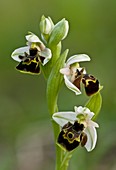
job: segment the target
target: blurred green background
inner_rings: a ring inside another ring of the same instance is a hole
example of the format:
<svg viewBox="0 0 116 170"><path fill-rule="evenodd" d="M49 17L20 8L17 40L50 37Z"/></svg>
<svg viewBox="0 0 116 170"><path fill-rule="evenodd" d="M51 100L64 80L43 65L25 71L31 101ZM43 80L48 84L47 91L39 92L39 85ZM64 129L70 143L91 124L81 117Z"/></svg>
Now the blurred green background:
<svg viewBox="0 0 116 170"><path fill-rule="evenodd" d="M54 170L54 157L55 153L53 141L53 134L50 120L49 119L49 114L47 110L46 93L45 91L46 83L42 75L38 76L34 76L20 73L14 69L17 63L11 59L10 55L14 49L25 45L25 36L29 30L36 34L40 35L39 28L39 22L42 15L49 16L52 18L55 23L65 17L70 22L70 31L68 36L63 43L63 49L70 48L69 56L78 53L86 53L92 58L92 62L82 64L87 67L88 72L98 77L101 83L104 87L102 91L103 101L103 106L97 121L100 125L98 132L98 142L95 150L89 153L83 148L77 148L71 160L70 170L79 170L77 169L86 170L112 170L116 169L116 106L116 84L115 72L116 58L116 0L109 0L61 0L57 1L51 0L44 1L36 0L7 0L9 1L0 0L0 19L1 23L0 30L0 105L0 170ZM84 105L88 98L83 95L77 97L64 86L63 87L60 93L59 104L60 110L73 110L73 105Z"/></svg>

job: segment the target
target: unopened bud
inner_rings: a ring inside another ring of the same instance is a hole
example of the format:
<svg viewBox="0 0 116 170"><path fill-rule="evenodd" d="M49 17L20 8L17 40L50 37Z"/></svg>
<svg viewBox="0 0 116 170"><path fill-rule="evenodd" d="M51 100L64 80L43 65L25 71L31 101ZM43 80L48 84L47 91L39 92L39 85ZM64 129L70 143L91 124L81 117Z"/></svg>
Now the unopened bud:
<svg viewBox="0 0 116 170"><path fill-rule="evenodd" d="M53 28L53 23L50 17L46 18L45 16L42 16L40 23L40 29L42 34L50 34Z"/></svg>
<svg viewBox="0 0 116 170"><path fill-rule="evenodd" d="M63 19L57 23L54 27L54 28L51 33L50 35L49 42L50 45L56 45L67 36L69 28L69 25L67 20Z"/></svg>

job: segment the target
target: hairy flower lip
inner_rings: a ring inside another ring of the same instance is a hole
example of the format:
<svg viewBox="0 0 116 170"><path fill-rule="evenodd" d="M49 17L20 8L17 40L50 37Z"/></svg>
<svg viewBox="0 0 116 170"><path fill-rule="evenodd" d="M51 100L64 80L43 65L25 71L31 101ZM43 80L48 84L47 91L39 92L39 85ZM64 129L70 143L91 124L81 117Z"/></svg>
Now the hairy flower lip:
<svg viewBox="0 0 116 170"><path fill-rule="evenodd" d="M64 126L62 127L61 131L58 136L57 142L60 147L64 149L64 147L67 151L71 151L73 150L81 144L81 146L84 146L85 145L87 141L87 137L85 133L83 132L84 128L84 125L79 123L76 121L75 120L74 124L73 124L69 122Z"/></svg>
<svg viewBox="0 0 116 170"><path fill-rule="evenodd" d="M85 74L82 79L82 83L84 84L85 90L87 95L90 96L96 93L100 90L100 84L98 80L99 79L96 79L93 75L89 74Z"/></svg>

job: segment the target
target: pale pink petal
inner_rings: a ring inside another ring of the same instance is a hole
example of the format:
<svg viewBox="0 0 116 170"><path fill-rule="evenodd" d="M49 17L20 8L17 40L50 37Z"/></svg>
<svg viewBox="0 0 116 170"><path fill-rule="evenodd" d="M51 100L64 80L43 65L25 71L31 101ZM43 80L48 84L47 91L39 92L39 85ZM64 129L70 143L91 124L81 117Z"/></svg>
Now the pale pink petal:
<svg viewBox="0 0 116 170"><path fill-rule="evenodd" d="M70 69L67 67L60 69L60 73L68 76L70 75Z"/></svg>

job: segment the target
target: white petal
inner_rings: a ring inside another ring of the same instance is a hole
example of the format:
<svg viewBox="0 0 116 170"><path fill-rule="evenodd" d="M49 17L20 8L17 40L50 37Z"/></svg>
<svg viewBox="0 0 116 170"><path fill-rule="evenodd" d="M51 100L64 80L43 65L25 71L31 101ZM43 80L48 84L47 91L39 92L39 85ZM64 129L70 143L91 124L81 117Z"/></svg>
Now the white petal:
<svg viewBox="0 0 116 170"><path fill-rule="evenodd" d="M56 112L58 113L54 113L52 117L54 121L60 125L62 127L69 122L74 123L75 119L76 121L76 116L75 112Z"/></svg>
<svg viewBox="0 0 116 170"><path fill-rule="evenodd" d="M38 42L42 43L40 39L34 34L30 32L29 33L31 34L27 35L26 36L26 40L32 43L34 42Z"/></svg>
<svg viewBox="0 0 116 170"><path fill-rule="evenodd" d="M43 62L43 66L44 65L51 59L52 55L51 50L49 48L46 48L38 54L41 56L46 58L44 60Z"/></svg>
<svg viewBox="0 0 116 170"><path fill-rule="evenodd" d="M67 67L60 69L60 73L68 76L70 75L70 69Z"/></svg>
<svg viewBox="0 0 116 170"><path fill-rule="evenodd" d="M29 54L29 46L24 46L26 47L22 47L15 50L13 52L11 55L12 58L16 61L21 62L22 61L19 57L19 55L24 56L25 56L25 53Z"/></svg>
<svg viewBox="0 0 116 170"><path fill-rule="evenodd" d="M77 115L80 114L84 113L83 112L83 107L82 106L76 107L75 105L74 109Z"/></svg>
<svg viewBox="0 0 116 170"><path fill-rule="evenodd" d="M74 85L69 81L66 75L64 75L64 77L65 83L68 88L74 92L75 92L76 96L77 95L81 94L81 91Z"/></svg>
<svg viewBox="0 0 116 170"><path fill-rule="evenodd" d="M95 128L93 127L87 127L84 132L87 134L87 143L85 144L85 148L86 148L88 152L93 150L95 147L97 139L97 133Z"/></svg>
<svg viewBox="0 0 116 170"><path fill-rule="evenodd" d="M86 114L88 118L91 119L92 119L92 118L94 115L95 114L88 109L89 108L84 107L83 113L86 117Z"/></svg>
<svg viewBox="0 0 116 170"><path fill-rule="evenodd" d="M75 55L69 58L66 63L67 65L71 65L71 64L85 61L90 61L90 57L88 55L84 54L77 54L79 55Z"/></svg>
<svg viewBox="0 0 116 170"><path fill-rule="evenodd" d="M79 114L83 114L85 117L86 119L86 116L88 120L88 118L91 119L94 115L94 113L90 111L87 107L81 107L83 106L75 107L77 106L74 107L76 114L77 112L77 116Z"/></svg>
<svg viewBox="0 0 116 170"><path fill-rule="evenodd" d="M95 122L91 120L89 121L89 125L97 128L99 127L98 123Z"/></svg>

